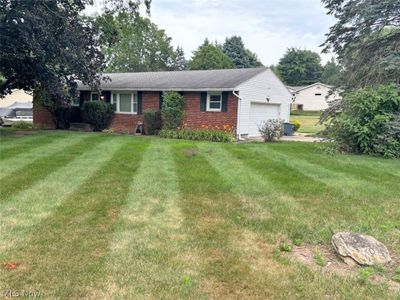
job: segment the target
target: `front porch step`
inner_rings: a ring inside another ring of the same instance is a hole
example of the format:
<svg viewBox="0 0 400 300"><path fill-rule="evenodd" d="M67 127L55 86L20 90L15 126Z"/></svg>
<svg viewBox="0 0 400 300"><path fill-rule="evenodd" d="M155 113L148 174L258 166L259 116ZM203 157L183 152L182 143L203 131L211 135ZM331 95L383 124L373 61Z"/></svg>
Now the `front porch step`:
<svg viewBox="0 0 400 300"><path fill-rule="evenodd" d="M70 123L70 127L69 129L73 131L85 131L89 132L93 131L93 127L90 124L86 123Z"/></svg>

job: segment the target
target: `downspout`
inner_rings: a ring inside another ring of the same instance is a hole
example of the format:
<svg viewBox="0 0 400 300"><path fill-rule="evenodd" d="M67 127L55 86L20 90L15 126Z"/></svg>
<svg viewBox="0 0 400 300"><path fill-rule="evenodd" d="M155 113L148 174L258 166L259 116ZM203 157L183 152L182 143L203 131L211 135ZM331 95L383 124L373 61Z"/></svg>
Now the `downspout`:
<svg viewBox="0 0 400 300"><path fill-rule="evenodd" d="M237 97L238 99L238 104L237 121L237 139L240 141L242 141L245 140L240 137L240 117L241 101L242 99L240 97L235 91L232 91L233 95Z"/></svg>

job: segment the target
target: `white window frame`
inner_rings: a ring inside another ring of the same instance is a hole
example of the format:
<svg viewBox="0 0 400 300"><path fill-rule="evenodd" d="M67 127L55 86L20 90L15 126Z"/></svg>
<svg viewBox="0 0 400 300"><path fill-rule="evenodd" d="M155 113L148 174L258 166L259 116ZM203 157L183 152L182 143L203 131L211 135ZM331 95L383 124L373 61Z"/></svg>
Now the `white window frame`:
<svg viewBox="0 0 400 300"><path fill-rule="evenodd" d="M116 94L116 113L121 114L131 114L136 115L139 113L137 112L138 106L138 97L137 92L125 91L113 91L111 94L111 104L114 104L114 97ZM122 94L130 94L131 96L131 111L129 112L121 112L120 109L120 95ZM136 102L136 111L134 111L135 104Z"/></svg>
<svg viewBox="0 0 400 300"><path fill-rule="evenodd" d="M207 105L206 110L212 112L221 112L222 110L222 92L208 92L207 95ZM210 100L211 96L220 96L220 108L210 108Z"/></svg>
<svg viewBox="0 0 400 300"><path fill-rule="evenodd" d="M90 101L100 101L100 96L102 95L98 92L91 92L90 99ZM94 95L97 94L98 96L98 100L93 100L93 95Z"/></svg>

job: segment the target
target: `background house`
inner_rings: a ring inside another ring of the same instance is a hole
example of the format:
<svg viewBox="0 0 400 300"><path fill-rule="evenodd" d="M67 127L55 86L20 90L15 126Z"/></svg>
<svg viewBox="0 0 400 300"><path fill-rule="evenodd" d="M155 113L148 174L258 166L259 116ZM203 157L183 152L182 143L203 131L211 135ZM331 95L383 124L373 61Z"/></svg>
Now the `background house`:
<svg viewBox="0 0 400 300"><path fill-rule="evenodd" d="M259 136L258 126L264 121L273 118L278 118L288 121L290 113L291 93L269 68L251 68L247 69L155 72L129 73L115 73L103 74L110 79L101 83L100 91L94 91L88 86L79 84L80 97L73 105L82 106L85 101L94 101L101 100L115 105L116 110L109 127L117 132L134 133L137 123L143 121L143 112L147 109L160 109L162 105L162 94L166 91L176 91L183 95L185 102L185 111L184 122L186 127L193 128L200 128L207 126L220 129L228 125L238 137L254 137ZM34 106L34 123L51 125L52 120L43 108Z"/></svg>
<svg viewBox="0 0 400 300"><path fill-rule="evenodd" d="M33 99L32 95L25 93L25 91L21 90L13 90L11 94L9 94L4 97L0 97L0 118L9 114L14 110L22 110L27 112L31 111L32 113L32 103Z"/></svg>
<svg viewBox="0 0 400 300"><path fill-rule="evenodd" d="M332 89L334 87L319 82L306 86L302 86L294 87L288 86L288 88L292 93L295 98L291 108L295 110L312 111L320 111L328 108L328 102L339 97L338 93L335 93L327 97Z"/></svg>

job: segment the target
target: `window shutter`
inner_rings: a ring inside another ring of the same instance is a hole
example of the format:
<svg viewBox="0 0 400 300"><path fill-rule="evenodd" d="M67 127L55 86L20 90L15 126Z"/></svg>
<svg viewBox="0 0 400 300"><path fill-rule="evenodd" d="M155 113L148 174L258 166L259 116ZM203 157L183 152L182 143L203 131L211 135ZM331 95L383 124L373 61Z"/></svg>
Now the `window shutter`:
<svg viewBox="0 0 400 300"><path fill-rule="evenodd" d="M161 91L159 95L159 109L161 110L162 109L163 101L163 92Z"/></svg>
<svg viewBox="0 0 400 300"><path fill-rule="evenodd" d="M229 92L222 92L222 100L221 111L223 112L227 112L228 110L228 102Z"/></svg>
<svg viewBox="0 0 400 300"><path fill-rule="evenodd" d="M138 91L138 109L137 114L140 115L142 114L142 91Z"/></svg>
<svg viewBox="0 0 400 300"><path fill-rule="evenodd" d="M207 92L201 92L200 105L200 111L206 111L207 101Z"/></svg>

